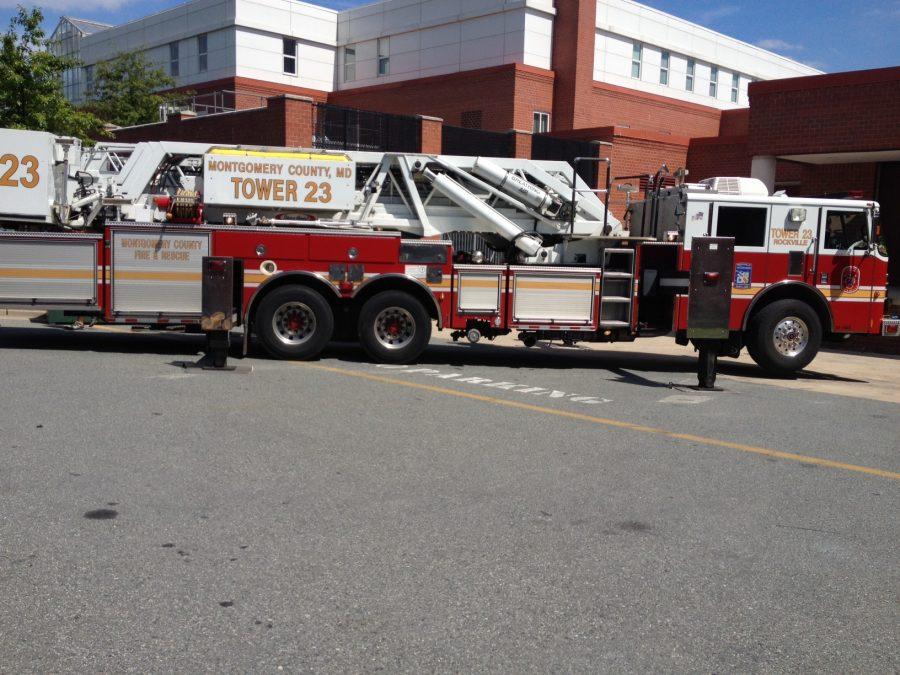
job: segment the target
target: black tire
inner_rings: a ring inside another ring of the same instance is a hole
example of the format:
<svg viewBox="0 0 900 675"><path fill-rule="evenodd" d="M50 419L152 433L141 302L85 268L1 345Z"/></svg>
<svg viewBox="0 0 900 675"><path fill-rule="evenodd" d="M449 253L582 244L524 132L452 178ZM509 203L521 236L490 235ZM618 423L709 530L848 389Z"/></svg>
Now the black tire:
<svg viewBox="0 0 900 675"><path fill-rule="evenodd" d="M256 313L254 330L267 352L276 357L285 359L302 360L315 358L330 340L334 331L334 318L331 306L316 290L300 285L288 285L273 290L263 298Z"/></svg>
<svg viewBox="0 0 900 675"><path fill-rule="evenodd" d="M427 346L431 336L432 325L431 318L422 303L412 295L401 291L385 291L370 298L363 306L360 312L358 323L359 340L366 353L375 361L395 364L408 363L418 358Z"/></svg>
<svg viewBox="0 0 900 675"><path fill-rule="evenodd" d="M747 335L747 348L752 359L766 371L776 375L788 375L803 369L814 359L821 345L823 333L820 318L809 305L799 300L786 299L774 302L760 310L751 320Z"/></svg>

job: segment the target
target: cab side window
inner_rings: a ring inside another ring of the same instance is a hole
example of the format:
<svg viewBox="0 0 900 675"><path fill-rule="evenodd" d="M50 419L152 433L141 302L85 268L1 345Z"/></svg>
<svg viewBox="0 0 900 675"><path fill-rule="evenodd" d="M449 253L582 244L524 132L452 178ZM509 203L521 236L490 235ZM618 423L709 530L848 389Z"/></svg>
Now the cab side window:
<svg viewBox="0 0 900 675"><path fill-rule="evenodd" d="M829 210L825 221L824 244L824 249L839 250L846 249L853 244L860 241L868 241L868 223L866 213L857 211L841 211Z"/></svg>
<svg viewBox="0 0 900 675"><path fill-rule="evenodd" d="M734 246L754 247L765 247L768 213L767 207L719 206L716 232L716 236L725 237L735 237Z"/></svg>

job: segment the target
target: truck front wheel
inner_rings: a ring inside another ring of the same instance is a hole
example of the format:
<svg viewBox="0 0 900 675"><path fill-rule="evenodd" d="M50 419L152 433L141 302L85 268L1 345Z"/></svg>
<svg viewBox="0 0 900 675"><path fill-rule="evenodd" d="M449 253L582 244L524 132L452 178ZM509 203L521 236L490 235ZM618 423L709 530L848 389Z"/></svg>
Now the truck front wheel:
<svg viewBox="0 0 900 675"><path fill-rule="evenodd" d="M421 302L410 294L400 291L385 291L374 296L364 304L359 314L358 329L359 339L361 344L370 357L377 361L388 363L408 363L416 359L428 345L431 334L431 319Z"/></svg>
<svg viewBox="0 0 900 675"><path fill-rule="evenodd" d="M747 335L748 352L755 362L765 370L775 375L787 375L800 370L808 365L818 353L822 339L822 326L818 315L805 303L798 300L786 299L774 302L760 310L751 320Z"/></svg>
<svg viewBox="0 0 900 675"><path fill-rule="evenodd" d="M288 285L274 290L263 298L256 314L255 331L266 350L274 356L285 359L300 360L311 359L317 356L331 339L334 329L334 319L331 307L325 299L313 289L299 285Z"/></svg>

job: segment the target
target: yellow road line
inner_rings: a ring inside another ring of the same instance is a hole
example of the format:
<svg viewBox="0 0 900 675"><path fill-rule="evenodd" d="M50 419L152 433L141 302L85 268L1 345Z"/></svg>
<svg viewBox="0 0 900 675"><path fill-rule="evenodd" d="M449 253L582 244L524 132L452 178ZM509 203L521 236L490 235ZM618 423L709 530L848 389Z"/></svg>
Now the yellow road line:
<svg viewBox="0 0 900 675"><path fill-rule="evenodd" d="M299 366L382 383L390 384L489 403L510 408L525 410L617 428L703 444L708 446L721 447L764 456L865 474L896 480L900 480L900 473L821 458L760 447L703 436L680 433L664 429L580 413L498 398L431 385L397 379L363 372L304 362L294 362Z"/></svg>

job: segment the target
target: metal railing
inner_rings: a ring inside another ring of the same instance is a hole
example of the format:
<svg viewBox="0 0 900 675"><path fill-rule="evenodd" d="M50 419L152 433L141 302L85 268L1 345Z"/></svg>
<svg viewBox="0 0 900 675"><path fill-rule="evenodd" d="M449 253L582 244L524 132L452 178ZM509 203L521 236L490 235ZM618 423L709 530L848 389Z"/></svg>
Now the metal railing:
<svg viewBox="0 0 900 675"><path fill-rule="evenodd" d="M321 103L317 103L314 110L315 118L313 142L314 147L323 149L386 152L419 152L421 120L417 117L356 109Z"/></svg>
<svg viewBox="0 0 900 675"><path fill-rule="evenodd" d="M542 160L561 160L573 164L575 159L579 157L588 158L600 158L602 143L595 141L587 141L555 137L547 134L534 134L532 138L532 158ZM585 161L577 167L577 173L589 186L596 187L599 183L598 163Z"/></svg>
<svg viewBox="0 0 900 675"><path fill-rule="evenodd" d="M216 91L196 94L174 104L165 105L160 107L160 121L165 122L169 115L181 111L190 111L199 116L228 112L233 112L239 109L259 108L266 107L268 97L257 93L232 90L218 90ZM242 103L250 104L238 106L239 99Z"/></svg>
<svg viewBox="0 0 900 675"><path fill-rule="evenodd" d="M453 126L444 124L442 128L442 154L449 155L498 157L510 157L514 155L513 136L510 132L499 132Z"/></svg>

